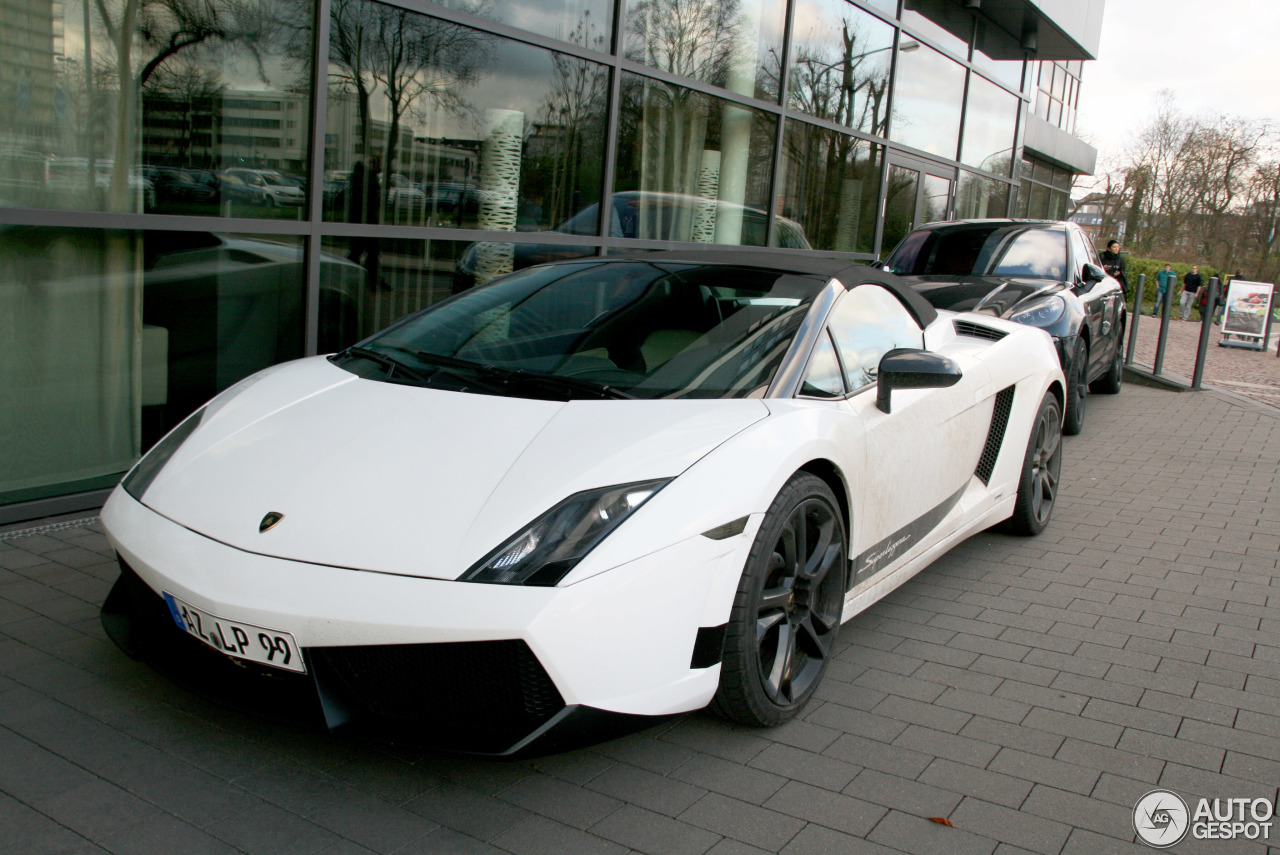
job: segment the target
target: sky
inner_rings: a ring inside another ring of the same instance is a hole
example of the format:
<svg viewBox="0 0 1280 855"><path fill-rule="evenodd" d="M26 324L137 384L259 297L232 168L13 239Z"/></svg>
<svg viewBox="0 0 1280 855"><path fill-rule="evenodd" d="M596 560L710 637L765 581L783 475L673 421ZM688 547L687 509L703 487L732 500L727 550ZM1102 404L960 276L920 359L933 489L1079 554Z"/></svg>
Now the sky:
<svg viewBox="0 0 1280 855"><path fill-rule="evenodd" d="M1126 143L1154 113L1161 89L1171 90L1180 111L1193 116L1222 113L1253 119L1269 120L1280 128L1280 57L1275 48L1280 39L1280 2L1263 0L1106 0L1098 60L1084 64L1076 132L1099 150L1098 170L1123 153Z"/></svg>

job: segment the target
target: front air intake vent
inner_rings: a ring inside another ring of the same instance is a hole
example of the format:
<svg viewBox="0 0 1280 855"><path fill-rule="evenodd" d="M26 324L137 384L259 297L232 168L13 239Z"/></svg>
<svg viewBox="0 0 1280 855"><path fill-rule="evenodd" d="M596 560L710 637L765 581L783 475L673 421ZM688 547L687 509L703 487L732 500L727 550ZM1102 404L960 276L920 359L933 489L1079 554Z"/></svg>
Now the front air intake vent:
<svg viewBox="0 0 1280 855"><path fill-rule="evenodd" d="M1015 387L1011 386L996 394L991 424L988 435L975 475L984 485L988 483L993 472L1004 437L1011 410Z"/></svg>
<svg viewBox="0 0 1280 855"><path fill-rule="evenodd" d="M994 341L998 341L1006 337L1007 332L995 329L965 320L957 320L953 322L957 334Z"/></svg>

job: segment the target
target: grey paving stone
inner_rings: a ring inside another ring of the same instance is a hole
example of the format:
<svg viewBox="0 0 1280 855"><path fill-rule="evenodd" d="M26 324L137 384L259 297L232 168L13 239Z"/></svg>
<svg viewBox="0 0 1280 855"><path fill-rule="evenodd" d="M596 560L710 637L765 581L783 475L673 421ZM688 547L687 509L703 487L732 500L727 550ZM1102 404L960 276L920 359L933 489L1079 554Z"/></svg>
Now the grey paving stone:
<svg viewBox="0 0 1280 855"><path fill-rule="evenodd" d="M1016 808L1021 805L1031 790L1033 784L1027 780L942 759L935 759L917 780L923 783L963 795L975 795L989 801Z"/></svg>
<svg viewBox="0 0 1280 855"><path fill-rule="evenodd" d="M499 798L530 811L578 828L586 829L618 809L623 804L619 800L546 775L537 774L522 780L498 794Z"/></svg>
<svg viewBox="0 0 1280 855"><path fill-rule="evenodd" d="M855 679L855 685L862 688L870 689L882 694L882 701L890 697L906 698L923 703L930 703L939 696L944 689L935 682L913 676L907 676L874 668L869 668Z"/></svg>
<svg viewBox="0 0 1280 855"><path fill-rule="evenodd" d="M792 780L765 803L766 807L796 818L861 837L865 836L887 812L886 807L845 794L837 793Z"/></svg>
<svg viewBox="0 0 1280 855"><path fill-rule="evenodd" d="M904 747L923 754L946 758L977 767L984 767L1000 751L1000 746L971 738L916 725L912 725L894 741L894 745Z"/></svg>
<svg viewBox="0 0 1280 855"><path fill-rule="evenodd" d="M1011 749L1003 748L987 766L989 770L1040 783L1044 783L1078 793L1089 793L1096 783L1100 773L1094 769Z"/></svg>
<svg viewBox="0 0 1280 855"><path fill-rule="evenodd" d="M598 775L584 785L589 788L633 805L670 816L678 815L700 799L707 791L701 787L691 785L627 764L619 763Z"/></svg>
<svg viewBox="0 0 1280 855"><path fill-rule="evenodd" d="M1033 811L1013 809L976 798L966 797L949 818L959 828L969 829L988 837L1015 845L1034 852L1056 855L1067 840L1073 825L1036 816Z"/></svg>
<svg viewBox="0 0 1280 855"><path fill-rule="evenodd" d="M847 834L817 825L809 825L800 831L781 851L780 855L891 855L900 851L887 848L858 837Z"/></svg>
<svg viewBox="0 0 1280 855"><path fill-rule="evenodd" d="M962 730L960 735L1003 747L1008 747L1045 756L1053 756L1065 740L1063 736L1028 725L1025 721L1017 725L976 716Z"/></svg>
<svg viewBox="0 0 1280 855"><path fill-rule="evenodd" d="M971 714L960 710L955 710L902 697L890 696L873 710L876 714L902 721L921 725L937 730L956 733L971 719Z"/></svg>
<svg viewBox="0 0 1280 855"><path fill-rule="evenodd" d="M997 841L964 829L947 827L922 818L892 811L877 826L869 836L870 841L916 855L989 855L996 849Z"/></svg>
<svg viewBox="0 0 1280 855"><path fill-rule="evenodd" d="M425 837L440 827L437 823L408 810L393 805L369 795L353 794L339 801L329 803L307 815L308 820L374 852L389 853L398 851Z"/></svg>
<svg viewBox="0 0 1280 855"><path fill-rule="evenodd" d="M1038 783L1021 807L1024 812L1067 823L1074 827L1088 829L1100 834L1120 839L1131 839L1133 835L1132 821L1133 811L1132 806L1126 808L1112 803L1075 792L1071 792L1049 785Z"/></svg>
<svg viewBox="0 0 1280 855"><path fill-rule="evenodd" d="M207 830L212 834L232 844L244 852L253 855L289 855L314 852L339 840L339 836L286 810L264 803L259 803L242 812L212 824Z"/></svg>
<svg viewBox="0 0 1280 855"><path fill-rule="evenodd" d="M756 804L761 804L781 788L788 780L784 777L768 772L728 762L712 756L696 756L671 773L671 777L707 790Z"/></svg>
<svg viewBox="0 0 1280 855"><path fill-rule="evenodd" d="M844 794L884 807L922 816L947 816L959 802L962 796L951 791L867 768L844 789Z"/></svg>
<svg viewBox="0 0 1280 855"><path fill-rule="evenodd" d="M1164 760L1090 742L1068 738L1055 754L1055 759L1075 765L1128 777L1146 780L1155 780L1160 773Z"/></svg>
<svg viewBox="0 0 1280 855"><path fill-rule="evenodd" d="M794 781L799 781L830 790L840 791L862 770L862 766L844 760L782 745L775 745L769 747L750 761L750 766L779 775Z"/></svg>
<svg viewBox="0 0 1280 855"><path fill-rule="evenodd" d="M664 814L656 813L634 805L625 805L592 827L591 832L634 850L652 855L699 855L709 850L722 839L720 835L672 818Z"/></svg>
<svg viewBox="0 0 1280 855"><path fill-rule="evenodd" d="M825 753L829 756L835 757L862 767L897 774L916 776L928 766L931 759L930 755L900 747L896 747L849 733L837 740Z"/></svg>
<svg viewBox="0 0 1280 855"><path fill-rule="evenodd" d="M1042 707L1078 715L1089 701L1087 696L1044 686L1025 683L1011 679L1005 681L995 693L999 697L1027 704L1034 707Z"/></svg>
<svg viewBox="0 0 1280 855"><path fill-rule="evenodd" d="M952 687L948 689L934 702L936 705L1016 724L1024 719L1032 708L1026 704Z"/></svg>
<svg viewBox="0 0 1280 855"><path fill-rule="evenodd" d="M730 838L775 851L780 849L798 833L805 823L788 815L753 804L736 800L716 793L710 793L680 815L678 819Z"/></svg>
<svg viewBox="0 0 1280 855"><path fill-rule="evenodd" d="M1137 730L1126 730L1117 746L1119 749L1152 758L1182 763L1213 771L1221 770L1225 755L1223 749L1195 744L1174 738Z"/></svg>
<svg viewBox="0 0 1280 855"><path fill-rule="evenodd" d="M162 814L147 822L100 838L104 848L115 855L156 855L160 853L191 853L195 855L232 855L245 851L212 834L166 814Z"/></svg>
<svg viewBox="0 0 1280 855"><path fill-rule="evenodd" d="M1077 828L1072 833L1060 855L1140 855L1151 852L1150 848L1142 844L1104 836L1088 830Z"/></svg>
<svg viewBox="0 0 1280 855"><path fill-rule="evenodd" d="M885 742L890 742L906 729L907 723L875 713L853 709L829 702L806 716L807 720L834 730L863 736ZM830 747L831 742L822 748Z"/></svg>
<svg viewBox="0 0 1280 855"><path fill-rule="evenodd" d="M534 816L528 810L493 799L455 782L446 782L429 792L405 803L405 808L451 829L484 841L491 841Z"/></svg>
<svg viewBox="0 0 1280 855"><path fill-rule="evenodd" d="M564 855L569 852L575 855L625 855L629 848L603 838L541 816L534 816L525 819L516 826L504 832L491 842L495 845L518 855Z"/></svg>

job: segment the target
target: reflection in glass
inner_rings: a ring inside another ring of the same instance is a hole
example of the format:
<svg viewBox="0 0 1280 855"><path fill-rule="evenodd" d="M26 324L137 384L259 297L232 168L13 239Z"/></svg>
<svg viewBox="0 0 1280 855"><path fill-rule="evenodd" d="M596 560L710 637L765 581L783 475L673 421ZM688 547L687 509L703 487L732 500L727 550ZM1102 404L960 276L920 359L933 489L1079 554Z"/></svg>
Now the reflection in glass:
<svg viewBox="0 0 1280 855"><path fill-rule="evenodd" d="M880 254L882 258L916 227L916 206L920 183L921 172L893 164L889 167L884 220Z"/></svg>
<svg viewBox="0 0 1280 855"><path fill-rule="evenodd" d="M975 218L994 218L1007 216L1007 211L1010 188L1009 184L962 171L956 201L956 219Z"/></svg>
<svg viewBox="0 0 1280 855"><path fill-rule="evenodd" d="M335 0L332 9L324 194L325 219L356 223L456 227L502 231L534 231L554 228L599 200L608 73L603 66L406 10L364 0ZM477 275L482 282L513 269L514 261L507 244L494 243L481 253ZM605 37L584 12L573 40L603 49Z"/></svg>
<svg viewBox="0 0 1280 855"><path fill-rule="evenodd" d="M1009 175L1017 118L1019 98L974 73L970 76L961 159L963 163L1001 175Z"/></svg>
<svg viewBox="0 0 1280 855"><path fill-rule="evenodd" d="M924 223L940 221L947 219L947 211L950 199L952 181L939 176L926 174L924 178L922 202L922 209L920 215L920 222Z"/></svg>
<svg viewBox="0 0 1280 855"><path fill-rule="evenodd" d="M737 93L777 102L778 97L778 59L781 53L785 8L784 0L627 0L624 50L627 58L678 75L725 88Z"/></svg>
<svg viewBox="0 0 1280 855"><path fill-rule="evenodd" d="M890 138L898 142L949 159L956 156L965 81L965 69L936 51L922 45L917 50L898 50L897 81L895 86Z"/></svg>
<svg viewBox="0 0 1280 855"><path fill-rule="evenodd" d="M920 32L932 43L948 51L957 58L967 59L973 28L973 15L952 0L906 0L902 14L902 22Z"/></svg>
<svg viewBox="0 0 1280 855"><path fill-rule="evenodd" d="M441 6L470 13L522 29L565 41L580 43L577 37L584 22L591 22L591 28L602 33L612 32L613 0L436 0ZM600 49L607 51L609 46L605 43Z"/></svg>
<svg viewBox="0 0 1280 855"><path fill-rule="evenodd" d="M887 122L887 96L893 48L894 28L843 0L801 0L797 3L793 28L793 61L789 79L788 106L813 116L838 122L860 131L884 136ZM918 44L904 41L903 50L915 50Z"/></svg>
<svg viewBox="0 0 1280 855"><path fill-rule="evenodd" d="M630 197L634 203L626 215L634 218L634 224L616 224L624 235L645 239L727 244L763 245L776 118L763 113L675 85L628 74L623 78L615 192L640 191Z"/></svg>
<svg viewBox="0 0 1280 855"><path fill-rule="evenodd" d="M0 285L0 388L7 391L0 417L0 504L110 486L151 444L209 398L256 370L302 355L306 267L299 240L194 232L153 232L8 226L0 228L0 267L7 272ZM322 262L321 290L328 289L328 265Z"/></svg>
<svg viewBox="0 0 1280 855"><path fill-rule="evenodd" d="M798 221L815 249L846 252L873 252L876 207L879 187L881 147L855 137L796 121L788 121L785 129L781 187L783 216Z"/></svg>
<svg viewBox="0 0 1280 855"><path fill-rule="evenodd" d="M326 237L323 242L325 264L332 268L327 284L322 280L319 310L319 353L341 350L400 319L476 284L476 260L493 242L347 237ZM498 248L511 256L515 269L554 260L593 255L594 249L583 245L505 244Z"/></svg>
<svg viewBox="0 0 1280 855"><path fill-rule="evenodd" d="M278 195L266 191L224 192L224 170L234 167L280 174L303 194L309 136L308 97L296 85L309 76L311 0L168 0L144 3L137 0L86 1L82 4L23 4L17 41L0 49L0 80L16 81L0 93L0 107L7 118L5 152L0 159L0 203L37 207L298 219L302 204L277 205Z"/></svg>

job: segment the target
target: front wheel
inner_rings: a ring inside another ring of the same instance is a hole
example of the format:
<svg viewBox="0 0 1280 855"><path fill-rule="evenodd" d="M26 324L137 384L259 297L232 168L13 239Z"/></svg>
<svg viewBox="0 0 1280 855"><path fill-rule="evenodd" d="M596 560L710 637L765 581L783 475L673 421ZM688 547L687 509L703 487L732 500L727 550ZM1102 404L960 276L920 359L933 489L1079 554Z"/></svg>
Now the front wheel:
<svg viewBox="0 0 1280 855"><path fill-rule="evenodd" d="M1012 534L1027 536L1039 534L1047 526L1057 495L1062 453L1061 427L1062 413L1057 399L1052 392L1046 392L1033 423L1017 490L1015 507L1012 516L1001 525L1001 529Z"/></svg>
<svg viewBox="0 0 1280 855"><path fill-rule="evenodd" d="M1089 389L1092 393L1115 394L1120 392L1123 380L1123 360L1124 356L1123 339L1123 328L1121 328L1115 342L1113 358L1106 374L1091 383Z"/></svg>
<svg viewBox="0 0 1280 855"><path fill-rule="evenodd" d="M1083 339L1077 339L1068 373L1068 386L1064 421L1062 431L1068 435L1077 435L1082 431L1085 415L1086 398L1088 390L1087 381L1087 371L1088 351Z"/></svg>
<svg viewBox="0 0 1280 855"><path fill-rule="evenodd" d="M833 652L843 610L847 564L847 544L844 521L835 496L825 482L809 473L798 473L788 481L773 502L761 526L744 567L727 627L720 683L710 708L728 719L755 726L776 726L793 718L814 693Z"/></svg>

